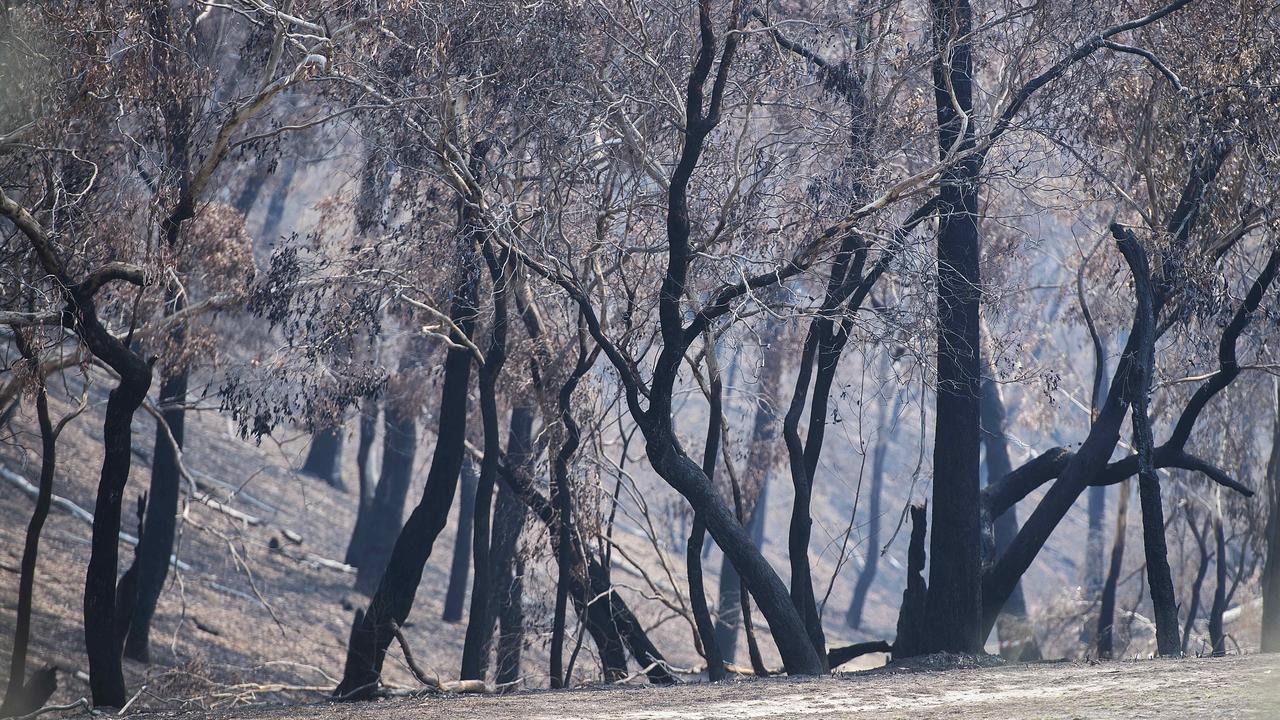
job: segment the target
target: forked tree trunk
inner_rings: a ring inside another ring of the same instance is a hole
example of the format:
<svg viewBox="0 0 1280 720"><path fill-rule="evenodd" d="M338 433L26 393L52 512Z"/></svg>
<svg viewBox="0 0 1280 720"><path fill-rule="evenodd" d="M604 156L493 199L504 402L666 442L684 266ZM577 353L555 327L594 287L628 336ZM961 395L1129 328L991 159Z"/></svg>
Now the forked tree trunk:
<svg viewBox="0 0 1280 720"><path fill-rule="evenodd" d="M576 546L572 539L579 536L574 527L574 503L570 484L569 463L580 442L579 428L571 412L572 395L579 382L594 364L597 353L588 351L584 344L580 349L576 365L558 394L559 420L562 426L562 440L553 463L550 490L556 518L558 574L553 615L550 655L550 684L553 689L565 687L570 678L565 676L563 665L563 648L566 630L567 603L575 577L583 574L581 570L575 571L574 565L586 564L586 556L575 556L573 551L582 552L586 549L581 545ZM617 679L608 676L617 669L606 666L606 681Z"/></svg>
<svg viewBox="0 0 1280 720"><path fill-rule="evenodd" d="M464 457L460 478L460 495L459 516L453 556L442 617L445 622L457 622L461 620L466 597L468 576L471 563L472 541L478 473L470 457Z"/></svg>
<svg viewBox="0 0 1280 720"><path fill-rule="evenodd" d="M1132 421L1139 462L1138 482L1148 582L1155 615L1157 650L1161 656L1179 655L1181 651L1176 601L1173 589L1172 573L1168 562L1160 484L1153 462L1154 443L1148 411L1150 390L1154 369L1155 320L1154 295L1146 253L1137 243L1121 244L1121 249L1134 267L1135 290L1141 321L1135 324L1137 355L1134 376L1137 387L1133 394Z"/></svg>
<svg viewBox="0 0 1280 720"><path fill-rule="evenodd" d="M979 421L980 369L978 354L980 284L978 234L977 157L971 157L949 168L941 183L937 243L938 298L937 391L933 469L932 525L926 610L927 635L924 647L933 652L977 653L982 651L982 567L980 553ZM938 55L932 66L940 155L946 157L954 146L963 151L973 147L974 123L966 121L973 116L973 69L968 38L972 25L972 12L968 0L931 0L933 48Z"/></svg>
<svg viewBox="0 0 1280 720"><path fill-rule="evenodd" d="M125 657L145 663L150 662L149 637L152 621L168 572L175 539L181 479L174 443L183 446L185 430L185 411L182 405L186 399L189 372L183 367L161 383L160 404L167 407L161 412L165 424L157 423L151 476L143 533L136 551L137 593L132 619L124 648Z"/></svg>
<svg viewBox="0 0 1280 720"><path fill-rule="evenodd" d="M423 571L439 533L444 529L455 492L464 452L468 388L471 368L471 351L460 345L450 346L446 357L438 419L437 442L421 499L398 534L368 609L352 627L342 681L334 691L335 698L350 700L368 699L377 688L387 649L398 627L403 625L410 612ZM478 270L474 261L461 264L450 315L451 320L463 337L469 337L474 329L477 314ZM471 246L474 231L467 227L467 239L459 254L475 255ZM403 470L407 478L411 467L410 463Z"/></svg>
<svg viewBox="0 0 1280 720"><path fill-rule="evenodd" d="M118 538L121 526L121 507L131 465L132 427L133 416L144 401L151 383L151 370L148 364L121 345L119 351L121 381L109 394L103 429L104 458L95 506L90 558L87 569L84 596L84 632L89 665L92 700L95 706L122 707L127 700L122 664L124 636L120 634L122 622L117 615L117 575L119 563Z"/></svg>
<svg viewBox="0 0 1280 720"><path fill-rule="evenodd" d="M511 258L505 253L499 258L487 247L482 251L491 276L493 313L489 344L486 350L483 364L478 371L478 391L484 438L484 456L481 463L474 505L474 534L473 545L474 583L472 589L468 626L466 631L460 673L461 680L484 680L493 626L491 598L492 587L490 549L491 535L492 499L502 451L496 395L497 380L507 357L509 266Z"/></svg>

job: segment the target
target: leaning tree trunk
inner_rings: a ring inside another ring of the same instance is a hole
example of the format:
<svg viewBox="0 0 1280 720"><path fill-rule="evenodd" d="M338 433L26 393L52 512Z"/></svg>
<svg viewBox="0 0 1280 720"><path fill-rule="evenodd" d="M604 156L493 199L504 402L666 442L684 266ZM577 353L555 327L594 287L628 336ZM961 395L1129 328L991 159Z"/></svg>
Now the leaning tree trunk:
<svg viewBox="0 0 1280 720"><path fill-rule="evenodd" d="M846 625L854 630L861 628L866 599L877 573L879 559L881 502L885 461L889 442L883 436L878 439L873 451L869 500L865 560L855 583L853 597L845 618Z"/></svg>
<svg viewBox="0 0 1280 720"><path fill-rule="evenodd" d="M451 567L442 616L442 620L449 622L460 622L466 597L468 577L471 561L473 526L478 473L470 457L464 457L460 478L460 491L459 518Z"/></svg>
<svg viewBox="0 0 1280 720"><path fill-rule="evenodd" d="M1102 587L1097 637L1097 655L1099 659L1112 659L1114 650L1114 621L1118 584L1124 557L1130 489L1130 483L1126 480L1121 486L1113 543L1111 552L1109 569Z"/></svg>
<svg viewBox="0 0 1280 720"><path fill-rule="evenodd" d="M978 353L980 285L977 217L978 207L977 178L979 167L975 156L950 166L942 179L937 237L938 298L937 385L933 463L934 472L928 590L926 598L927 651L974 653L982 651L982 569L980 553L979 421L980 369ZM934 60L933 78L940 153L945 158L955 146L962 152L973 147L973 89L970 35L973 15L968 0L932 0Z"/></svg>
<svg viewBox="0 0 1280 720"><path fill-rule="evenodd" d="M37 682L37 677L27 680L26 664L29 643L35 578L40 536L51 506L53 480L56 466L56 433L50 418L46 387L36 359L21 331L15 328L14 335L23 354L35 366L33 374L37 384L35 398L41 441L41 466L37 499L27 530L22 558L13 645L9 669L9 678L3 702L0 706L0 717L28 715L38 709L52 693L53 688L46 683Z"/></svg>
<svg viewBox="0 0 1280 720"><path fill-rule="evenodd" d="M343 435L341 424L335 426L320 428L313 433L307 456L300 471L319 479L337 490L345 490L340 470L340 458Z"/></svg>
<svg viewBox="0 0 1280 720"><path fill-rule="evenodd" d="M184 442L185 426L185 411L182 405L186 399L188 372L185 367L176 370L162 382L160 392L163 423L157 423L150 485L148 493L143 533L136 551L137 593L132 619L124 648L125 657L144 663L150 662L149 639L151 624L168 572L175 539L180 486L178 451Z"/></svg>
<svg viewBox="0 0 1280 720"><path fill-rule="evenodd" d="M1276 382L1274 389L1273 407L1275 416L1271 451L1267 471L1268 503L1268 518L1266 526L1266 557L1264 569L1262 594L1263 602L1261 648L1262 652L1280 652L1280 382Z"/></svg>
<svg viewBox="0 0 1280 720"><path fill-rule="evenodd" d="M468 389L471 367L471 351L460 343L474 331L477 313L478 269L473 262L463 262L450 311L450 320L460 335L446 353L436 446L421 499L397 537L367 612L358 618L351 632L343 678L333 694L337 698L347 700L368 699L376 689L388 646L409 615L423 571L436 539L445 526L455 492L464 453ZM465 234L469 246L476 233L469 229ZM474 257L474 247L464 247L460 251Z"/></svg>

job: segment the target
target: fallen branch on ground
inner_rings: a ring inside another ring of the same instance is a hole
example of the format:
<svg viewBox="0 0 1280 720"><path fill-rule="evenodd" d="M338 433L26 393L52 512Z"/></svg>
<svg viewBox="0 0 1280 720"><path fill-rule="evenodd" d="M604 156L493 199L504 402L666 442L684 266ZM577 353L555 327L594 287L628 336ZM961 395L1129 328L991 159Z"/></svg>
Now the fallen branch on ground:
<svg viewBox="0 0 1280 720"><path fill-rule="evenodd" d="M61 509L67 513L91 526L94 522L94 516L88 511L69 500L56 494L51 497L52 505ZM33 498L38 496L39 489L20 475L11 471L6 468L0 467L0 476ZM191 572L193 567L171 555L170 562L172 566L184 572ZM119 540L135 547L138 543L138 539L132 535L122 531L119 535Z"/></svg>

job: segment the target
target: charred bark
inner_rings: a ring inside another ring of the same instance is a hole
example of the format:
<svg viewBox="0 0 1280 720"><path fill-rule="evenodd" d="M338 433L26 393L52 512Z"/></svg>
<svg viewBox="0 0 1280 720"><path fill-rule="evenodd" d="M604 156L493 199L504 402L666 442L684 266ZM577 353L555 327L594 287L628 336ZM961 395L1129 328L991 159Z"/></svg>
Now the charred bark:
<svg viewBox="0 0 1280 720"><path fill-rule="evenodd" d="M1154 443L1148 412L1150 389L1154 368L1155 321L1154 298L1150 270L1145 252L1130 233L1126 232L1128 242L1120 243L1120 248L1132 268L1139 319L1134 330L1137 350L1132 379L1137 387L1131 390L1133 429L1139 462L1138 483L1148 581L1155 617L1158 653L1163 656L1180 654L1179 630L1171 570L1168 562L1160 484L1153 462Z"/></svg>
<svg viewBox="0 0 1280 720"><path fill-rule="evenodd" d="M182 406L186 399L188 372L182 367L162 383L160 391L163 424L157 423L152 469L143 533L136 550L137 594L132 620L124 648L125 657L144 663L150 662L149 637L151 624L168 572L174 544L181 481L175 442L181 447L185 433L185 412Z"/></svg>
<svg viewBox="0 0 1280 720"><path fill-rule="evenodd" d="M491 604L492 584L490 551L491 537L492 496L500 460L501 442L496 395L496 383L507 356L508 302L510 258L505 254L498 258L487 245L482 250L491 277L493 314L489 342L482 365L478 371L478 391L484 437L484 456L481 463L474 505L474 526L473 552L474 580L460 672L461 680L484 679L493 627Z"/></svg>
<svg viewBox="0 0 1280 720"><path fill-rule="evenodd" d="M978 355L980 283L977 218L979 162L975 155L951 166L942 179L937 238L938 310L937 371L930 574L926 605L928 651L975 653L982 651L982 570L980 552L979 424L980 368ZM940 155L945 159L954 149L961 152L973 148L972 60L969 38L973 16L968 0L932 0L933 43L937 58L932 66Z"/></svg>
<svg viewBox="0 0 1280 720"><path fill-rule="evenodd" d="M38 495L26 533L21 564L17 611L8 680L3 703L0 707L0 718L27 715L42 706L56 688L56 680L51 668L34 673L29 681L26 671L36 570L41 532L50 510L56 461L56 441L58 430L53 426L49 412L46 386L35 355L20 329L14 328L14 336L21 353L33 366L33 376L36 380L35 399L41 442L41 464Z"/></svg>
<svg viewBox="0 0 1280 720"><path fill-rule="evenodd" d="M569 463L580 442L579 428L571 412L572 395L580 381L594 364L598 354L598 349L588 350L584 339L580 344L577 361L569 377L561 387L558 398L559 421L562 427L562 440L553 463L550 489L551 499L556 515L558 573L551 639L550 662L550 680L552 689L566 687L569 678L564 675L563 662L563 648L568 598L575 573L573 565L586 562L585 556L578 557L572 554L575 549L580 552L585 548L571 540L579 535L574 528L574 508L569 473ZM610 680L616 669L606 666L606 678Z"/></svg>
<svg viewBox="0 0 1280 720"><path fill-rule="evenodd" d="M923 577L926 561L925 538L927 530L927 513L924 505L911 505L910 509L911 531L908 554L907 573L907 584L902 596L897 627L897 636L893 645L893 655L895 659L911 657L925 653L928 641L927 637L926 606L927 586Z"/></svg>

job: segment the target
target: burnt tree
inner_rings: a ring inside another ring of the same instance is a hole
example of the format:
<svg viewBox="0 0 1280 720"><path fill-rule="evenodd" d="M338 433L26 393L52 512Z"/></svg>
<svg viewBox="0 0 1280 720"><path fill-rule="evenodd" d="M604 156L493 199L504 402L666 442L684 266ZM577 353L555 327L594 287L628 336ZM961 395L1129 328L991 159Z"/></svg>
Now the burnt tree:
<svg viewBox="0 0 1280 720"><path fill-rule="evenodd" d="M423 570L439 533L444 529L455 492L464 452L468 390L472 361L471 351L463 344L474 330L477 314L479 275L476 244L481 233L469 206L464 211L457 253L459 260L450 309L451 334L456 334L446 356L438 416L439 424L436 443L422 498L396 537L368 609L353 626L342 680L334 691L334 698L346 700L368 699L377 688L387 649L397 630L409 615ZM408 476L410 464L402 470ZM367 563L359 568L366 574Z"/></svg>

